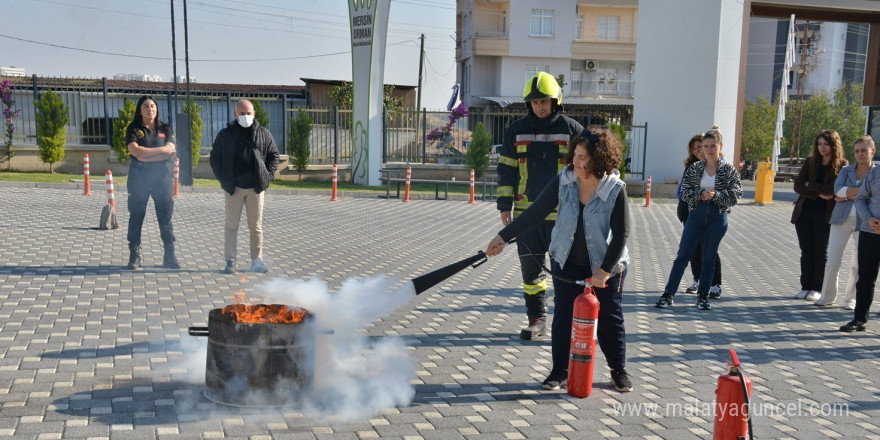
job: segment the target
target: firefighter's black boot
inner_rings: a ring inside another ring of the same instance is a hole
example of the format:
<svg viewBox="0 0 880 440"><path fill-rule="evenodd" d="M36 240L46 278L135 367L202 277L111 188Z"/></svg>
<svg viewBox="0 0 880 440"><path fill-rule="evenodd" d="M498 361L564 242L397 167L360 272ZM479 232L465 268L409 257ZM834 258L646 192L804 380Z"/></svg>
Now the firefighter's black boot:
<svg viewBox="0 0 880 440"><path fill-rule="evenodd" d="M139 244L135 244L129 243L130 256L126 268L130 270L136 270L140 268L141 264L141 247Z"/></svg>
<svg viewBox="0 0 880 440"><path fill-rule="evenodd" d="M173 242L165 245L164 251L163 266L170 269L180 269L180 265L175 255L175 248Z"/></svg>
<svg viewBox="0 0 880 440"><path fill-rule="evenodd" d="M529 320L529 326L521 330L520 337L524 340L535 340L543 336L546 330L546 318L547 314L546 297L546 291L542 291L534 295L524 294L527 313Z"/></svg>

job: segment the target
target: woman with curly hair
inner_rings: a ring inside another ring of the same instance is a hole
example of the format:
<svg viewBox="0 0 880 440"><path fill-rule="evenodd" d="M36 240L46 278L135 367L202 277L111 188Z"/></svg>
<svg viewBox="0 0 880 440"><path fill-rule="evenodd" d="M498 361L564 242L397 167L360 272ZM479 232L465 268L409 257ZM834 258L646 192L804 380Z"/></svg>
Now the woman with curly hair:
<svg viewBox="0 0 880 440"><path fill-rule="evenodd" d="M699 285L699 280L702 267L702 252L703 244L701 239L690 258L690 267L694 282L690 286L686 288L686 293L693 294L697 292ZM688 156L684 161L685 172L694 163L705 159L702 147L703 133L698 133L692 137L688 144ZM716 254L715 268L709 293L710 299L720 299L721 295L721 266L720 257ZM677 190L678 203L677 212L678 218L683 225L686 223L689 214L687 202L681 199L681 191L682 183L684 179L684 174Z"/></svg>
<svg viewBox="0 0 880 440"><path fill-rule="evenodd" d="M629 217L625 185L619 177L620 154L621 150L620 141L607 130L584 130L569 143L566 159L568 165L549 182L532 205L503 229L490 242L486 251L487 256L497 255L503 250L505 243L538 224L558 206L557 220L553 229L549 251L551 258L551 272L554 276L555 304L551 333L552 353L552 370L542 384L543 389L555 390L565 386L568 374L573 307L576 297L584 291L582 287L564 280L590 280L600 304L597 332L597 340L611 369L612 387L619 392L632 391L632 383L625 367L626 342L622 304L622 288L629 260L626 244L629 227Z"/></svg>
<svg viewBox="0 0 880 440"><path fill-rule="evenodd" d="M816 302L820 297L823 284L830 230L829 222L835 206L834 183L841 169L848 164L843 155L840 137L835 130L822 130L815 138L812 154L805 161L794 183L794 191L799 194L790 221L795 225L800 251L800 282L801 288L793 297Z"/></svg>
<svg viewBox="0 0 880 440"><path fill-rule="evenodd" d="M710 311L709 290L715 267L718 248L728 226L727 216L731 206L735 205L743 193L737 171L731 164L722 160L723 137L716 126L703 135L702 148L706 159L694 163L687 169L682 181L681 199L688 204L689 216L684 228L677 255L675 259L663 294L656 304L656 308L668 308L674 305L674 296L678 288L689 259L702 239L702 265L698 290L697 309Z"/></svg>

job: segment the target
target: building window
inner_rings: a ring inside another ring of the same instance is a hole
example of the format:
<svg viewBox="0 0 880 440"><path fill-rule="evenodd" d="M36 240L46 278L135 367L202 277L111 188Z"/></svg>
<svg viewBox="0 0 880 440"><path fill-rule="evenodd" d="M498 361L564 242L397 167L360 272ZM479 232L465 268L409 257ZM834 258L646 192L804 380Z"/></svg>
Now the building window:
<svg viewBox="0 0 880 440"><path fill-rule="evenodd" d="M599 16L598 40L615 41L619 40L619 16Z"/></svg>
<svg viewBox="0 0 880 440"><path fill-rule="evenodd" d="M554 12L553 10L539 9L533 9L531 12L531 27L530 36L553 36L553 30Z"/></svg>
<svg viewBox="0 0 880 440"><path fill-rule="evenodd" d="M526 65L525 70L525 80L524 85L528 83L538 72L549 72L549 66L545 65Z"/></svg>
<svg viewBox="0 0 880 440"><path fill-rule="evenodd" d="M578 40L583 40L583 32L584 16L582 15L577 15L576 22L576 30L575 39Z"/></svg>
<svg viewBox="0 0 880 440"><path fill-rule="evenodd" d="M584 94L585 85L584 82L584 76L583 72L581 68L572 68L570 72L570 90L569 94L573 96L580 96Z"/></svg>

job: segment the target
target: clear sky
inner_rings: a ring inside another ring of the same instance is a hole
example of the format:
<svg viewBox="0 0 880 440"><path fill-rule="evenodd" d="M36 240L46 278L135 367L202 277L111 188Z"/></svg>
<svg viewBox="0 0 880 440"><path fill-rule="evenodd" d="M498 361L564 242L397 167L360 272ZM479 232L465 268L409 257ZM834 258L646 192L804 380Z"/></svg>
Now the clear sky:
<svg viewBox="0 0 880 440"><path fill-rule="evenodd" d="M190 75L201 82L302 85L300 78L347 80L352 79L348 3L344 0L187 0L189 36ZM3 22L0 28L0 66L24 67L28 75L72 77L111 77L118 73L157 74L164 80L172 79L170 0L0 0ZM384 79L387 84L418 85L419 35L425 33L426 60L423 76L423 106L430 108L446 107L455 79L455 0L391 0ZM184 47L183 0L174 0L175 5L178 75L184 75Z"/></svg>

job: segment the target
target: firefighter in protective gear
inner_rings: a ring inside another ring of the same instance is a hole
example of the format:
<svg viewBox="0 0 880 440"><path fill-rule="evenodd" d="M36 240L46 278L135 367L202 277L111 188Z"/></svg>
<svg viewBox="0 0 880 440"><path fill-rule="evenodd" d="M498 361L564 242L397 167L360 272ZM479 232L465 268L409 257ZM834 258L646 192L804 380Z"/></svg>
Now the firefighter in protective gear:
<svg viewBox="0 0 880 440"><path fill-rule="evenodd" d="M510 223L514 217L528 208L548 182L565 167L565 156L570 138L584 130L579 123L561 114L562 90L555 78L548 73L538 72L526 85L523 96L528 108L528 115L515 121L506 130L498 161L497 171L499 182L497 193L497 208L504 226ZM538 226L517 237L528 326L521 331L520 338L527 340L537 339L545 333L547 309L546 300L547 281L542 268L549 245L556 214L555 210Z"/></svg>

